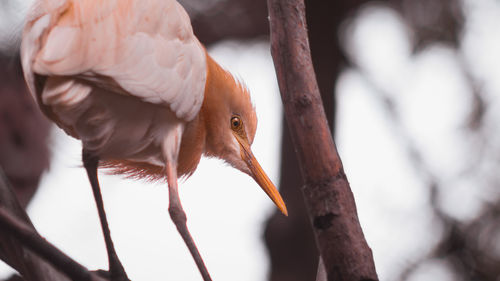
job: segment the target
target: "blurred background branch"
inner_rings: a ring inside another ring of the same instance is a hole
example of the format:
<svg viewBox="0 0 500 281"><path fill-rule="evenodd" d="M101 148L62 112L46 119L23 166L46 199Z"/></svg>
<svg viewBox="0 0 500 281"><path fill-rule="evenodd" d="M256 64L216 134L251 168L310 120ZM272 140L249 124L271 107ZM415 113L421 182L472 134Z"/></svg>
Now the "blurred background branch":
<svg viewBox="0 0 500 281"><path fill-rule="evenodd" d="M42 173L49 165L49 154L46 140L49 133L49 123L41 114L28 92L22 73L19 57L14 51L12 56L0 53L0 164L3 168L7 178L12 185L17 196L22 206L26 207L36 190Z"/></svg>

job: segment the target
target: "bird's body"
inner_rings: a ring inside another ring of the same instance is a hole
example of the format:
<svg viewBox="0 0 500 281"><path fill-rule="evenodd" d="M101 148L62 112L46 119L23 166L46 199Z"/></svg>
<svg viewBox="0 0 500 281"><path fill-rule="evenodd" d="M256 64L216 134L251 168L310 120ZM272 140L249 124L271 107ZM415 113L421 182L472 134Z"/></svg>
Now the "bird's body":
<svg viewBox="0 0 500 281"><path fill-rule="evenodd" d="M102 160L124 160L144 166L164 167L165 163L160 148L169 131L183 128L190 121L197 118L203 100L207 74L205 51L192 32L187 15L176 1L106 1L96 0L92 1L44 1L45 6L38 6L27 24L32 26L26 33L22 45L23 64L28 82L39 103L54 121L70 135L81 140L87 149L99 155ZM37 91L35 87L36 76L48 77L43 88ZM189 167L184 173L192 171L193 167ZM40 15L39 10L45 10Z"/></svg>
<svg viewBox="0 0 500 281"><path fill-rule="evenodd" d="M158 179L166 178L169 186L171 215L188 246L193 251L179 225L186 222L177 193L177 177L193 174L202 155L218 157L253 177L285 214L286 209L278 192L249 150L256 131L257 120L248 90L229 73L220 67L208 54L193 33L189 18L182 6L174 0L36 0L26 22L21 49L22 63L26 80L33 96L44 113L68 134L83 141L84 163L92 183L94 175L88 170L97 169L97 164L110 168L117 174ZM93 190L98 190L97 178Z"/></svg>

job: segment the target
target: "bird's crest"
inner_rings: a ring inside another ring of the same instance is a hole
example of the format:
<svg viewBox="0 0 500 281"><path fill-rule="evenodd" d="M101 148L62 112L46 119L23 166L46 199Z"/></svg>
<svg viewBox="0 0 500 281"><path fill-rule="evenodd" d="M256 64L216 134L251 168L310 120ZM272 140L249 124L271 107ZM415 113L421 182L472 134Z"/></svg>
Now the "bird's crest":
<svg viewBox="0 0 500 281"><path fill-rule="evenodd" d="M252 144L255 135L257 124L257 119L254 106L251 100L250 92L244 83L240 79L236 79L233 75L218 64L207 54L207 79L205 89L205 98L204 102L205 112L218 119L223 119L227 118L227 122L229 122L228 116L223 112L221 112L222 105L226 105L231 110L230 114L234 114L241 115L244 119L249 140Z"/></svg>

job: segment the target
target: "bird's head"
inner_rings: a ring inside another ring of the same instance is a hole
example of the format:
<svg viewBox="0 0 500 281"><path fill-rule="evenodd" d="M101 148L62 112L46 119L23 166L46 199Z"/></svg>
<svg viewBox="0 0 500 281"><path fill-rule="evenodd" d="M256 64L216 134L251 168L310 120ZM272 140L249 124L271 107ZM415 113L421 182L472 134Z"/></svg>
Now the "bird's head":
<svg viewBox="0 0 500 281"><path fill-rule="evenodd" d="M205 121L207 130L206 149L207 156L214 156L222 159L237 169L251 176L261 187L277 206L283 214L287 215L287 209L279 193L254 156L251 150L251 145L255 135L257 124L257 119L254 106L253 107L248 89L241 83L235 80L231 74L219 66L211 57L207 55L207 70L208 70L204 101L202 108L203 118Z"/></svg>

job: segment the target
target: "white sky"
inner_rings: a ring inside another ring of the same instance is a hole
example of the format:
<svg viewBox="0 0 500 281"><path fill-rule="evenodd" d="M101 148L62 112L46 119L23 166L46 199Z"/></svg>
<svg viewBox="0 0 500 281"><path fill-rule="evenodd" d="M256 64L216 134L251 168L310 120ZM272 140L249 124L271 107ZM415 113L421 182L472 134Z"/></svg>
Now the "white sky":
<svg viewBox="0 0 500 281"><path fill-rule="evenodd" d="M484 190L471 190L469 183L475 179L453 178L466 165L468 140L464 135L464 118L470 109L470 101L456 59L456 53L447 46L433 46L414 56L410 54L411 43L399 16L387 9L373 9L364 11L349 29L348 50L371 80L394 99L406 132L424 152L424 160L440 177L441 184L451 191L441 198L445 212L459 219L467 219L480 210ZM399 136L394 131L390 117L384 110L366 79L357 70L346 70L337 82L338 104L337 144L354 193L363 230L374 255L380 280L389 280L405 265L432 247L439 237L440 226L430 219L427 190L419 175L415 174ZM204 159L192 178L181 184L181 195L191 231L214 279L252 281L265 280L268 269L268 258L262 241L263 223L274 207L269 199L249 177L213 159ZM167 213L168 201L167 188L162 185L131 181L104 175L100 178L112 234L119 254L131 280L200 280L197 270ZM94 202L80 160L80 145L56 128L52 135L53 159L51 168L43 177L40 189L29 208L29 213L40 233L78 261L93 269L108 267ZM243 46L232 42L224 42L209 50L215 58L245 81L252 92L259 119L259 125L253 151L273 181L277 181L279 158L281 106L273 67L267 43L247 43ZM467 22L462 49L475 76L483 77L489 103L494 110L500 105L498 96L500 68L500 3L493 0L465 1ZM441 261L427 263L411 280L453 280L453 276ZM492 128L498 128L496 115L489 111L487 120ZM0 42L5 29L0 23Z"/></svg>

